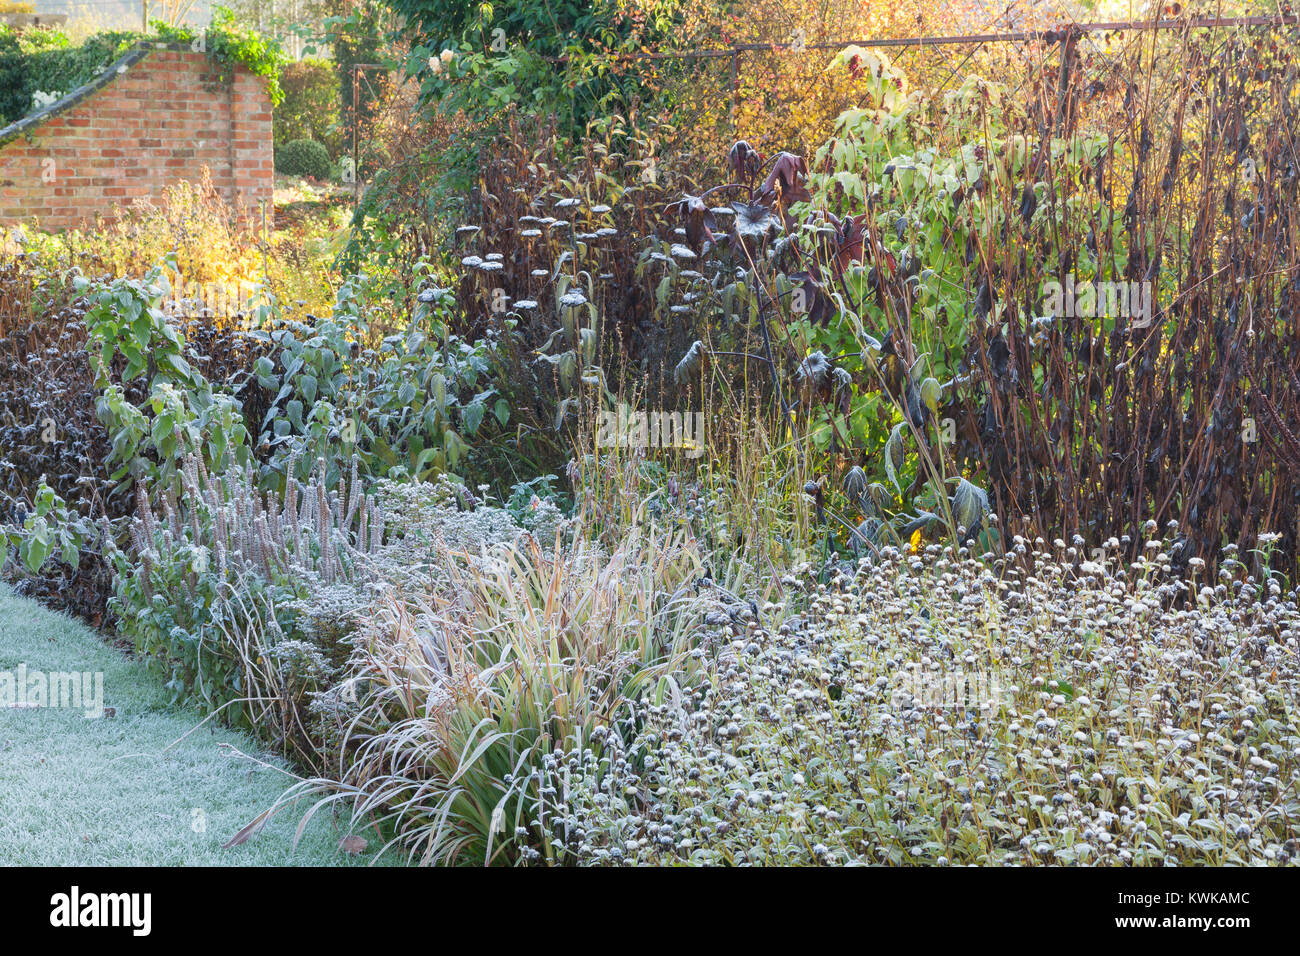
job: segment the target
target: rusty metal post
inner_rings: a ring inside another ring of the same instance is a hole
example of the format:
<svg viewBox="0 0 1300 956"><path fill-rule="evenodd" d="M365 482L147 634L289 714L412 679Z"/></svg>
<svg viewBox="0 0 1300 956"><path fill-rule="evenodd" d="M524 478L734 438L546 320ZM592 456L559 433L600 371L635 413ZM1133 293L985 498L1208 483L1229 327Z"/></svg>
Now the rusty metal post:
<svg viewBox="0 0 1300 956"><path fill-rule="evenodd" d="M353 111L351 118L352 132L352 152L353 166L352 170L354 193L354 205L359 202L359 176L357 132L359 121L359 106L358 87L359 67L356 63L352 65L352 89Z"/></svg>
<svg viewBox="0 0 1300 956"><path fill-rule="evenodd" d="M731 86L732 90L730 114L730 119L733 130L733 139L738 135L736 120L737 107L739 96L739 71L738 67L740 51L739 47L733 46L731 53Z"/></svg>

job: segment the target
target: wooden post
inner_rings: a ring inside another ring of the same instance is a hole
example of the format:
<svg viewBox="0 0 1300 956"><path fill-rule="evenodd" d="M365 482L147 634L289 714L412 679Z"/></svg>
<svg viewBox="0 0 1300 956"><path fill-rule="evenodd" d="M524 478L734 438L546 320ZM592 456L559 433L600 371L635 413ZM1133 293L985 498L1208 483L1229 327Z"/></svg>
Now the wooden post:
<svg viewBox="0 0 1300 956"><path fill-rule="evenodd" d="M1057 114L1054 124L1055 136L1066 136L1075 122L1074 104L1075 96L1074 70L1078 60L1077 41L1082 32L1072 25L1065 30L1060 42L1061 50L1060 70L1058 75Z"/></svg>

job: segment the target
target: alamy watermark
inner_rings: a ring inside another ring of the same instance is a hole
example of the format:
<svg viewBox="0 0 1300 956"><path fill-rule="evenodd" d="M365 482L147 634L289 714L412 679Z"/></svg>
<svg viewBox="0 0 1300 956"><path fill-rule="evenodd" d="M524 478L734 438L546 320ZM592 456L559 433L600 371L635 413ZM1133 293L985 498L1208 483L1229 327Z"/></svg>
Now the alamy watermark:
<svg viewBox="0 0 1300 956"><path fill-rule="evenodd" d="M68 893L56 893L51 898L50 926L57 928L110 928L114 927L129 928L136 937L149 936L151 931L152 894L148 893L82 892L79 886L73 885Z"/></svg>
<svg viewBox="0 0 1300 956"><path fill-rule="evenodd" d="M164 311L183 316L198 315L217 318L230 318L241 314L248 315L268 301L264 288L261 284L248 280L204 282L191 281L172 288L161 304Z"/></svg>
<svg viewBox="0 0 1300 956"><path fill-rule="evenodd" d="M1067 318L1082 317L1130 318L1132 328L1146 328L1152 323L1154 313L1152 281L1090 281L1077 282L1073 272L1066 274L1064 285L1055 281L1045 282L1042 287L1045 308L1056 316Z"/></svg>
<svg viewBox="0 0 1300 956"><path fill-rule="evenodd" d="M632 410L626 403L619 402L615 410L601 411L597 432L597 447L661 448L682 450L687 458L699 458L705 451L705 424L703 412L654 411L649 413Z"/></svg>
<svg viewBox="0 0 1300 956"><path fill-rule="evenodd" d="M105 714L103 699L103 672L46 672L39 670L29 670L25 663L20 663L13 671L0 670L0 709L41 708L81 709L87 719L102 718Z"/></svg>
<svg viewBox="0 0 1300 956"><path fill-rule="evenodd" d="M906 708L913 707L931 711L952 708L968 708L977 710L987 706L996 705L1006 699L1009 690L996 677L978 670L933 672L917 667L902 670L892 683L890 698L894 705Z"/></svg>

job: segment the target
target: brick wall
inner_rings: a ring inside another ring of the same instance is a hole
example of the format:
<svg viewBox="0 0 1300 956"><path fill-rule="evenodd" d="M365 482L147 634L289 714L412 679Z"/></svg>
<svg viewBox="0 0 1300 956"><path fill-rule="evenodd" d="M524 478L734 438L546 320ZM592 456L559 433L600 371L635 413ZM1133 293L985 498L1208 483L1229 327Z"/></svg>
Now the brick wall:
<svg viewBox="0 0 1300 956"><path fill-rule="evenodd" d="M122 72L110 66L111 79L67 105L55 104L47 115L34 117L21 134L0 146L0 223L11 225L37 218L42 229L55 230L93 225L96 215L111 217L114 206L148 198L158 200L165 186L183 180L197 181L206 165L214 186L226 200L249 216L260 216L258 204L264 200L270 215L273 184L271 107L264 80L240 66L214 63L206 54L183 48L148 49Z"/></svg>

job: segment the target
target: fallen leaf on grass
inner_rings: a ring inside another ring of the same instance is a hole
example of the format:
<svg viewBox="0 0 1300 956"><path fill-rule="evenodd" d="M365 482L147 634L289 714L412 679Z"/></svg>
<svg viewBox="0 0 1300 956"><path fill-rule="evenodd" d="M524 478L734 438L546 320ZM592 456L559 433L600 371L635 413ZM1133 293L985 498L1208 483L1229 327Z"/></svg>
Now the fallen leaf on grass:
<svg viewBox="0 0 1300 956"><path fill-rule="evenodd" d="M365 851L368 844L365 838L355 835L349 835L342 838L339 842L339 847L345 852L351 855L358 855Z"/></svg>

